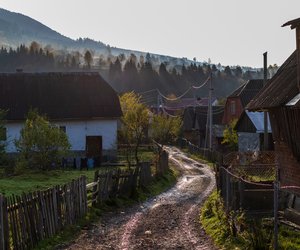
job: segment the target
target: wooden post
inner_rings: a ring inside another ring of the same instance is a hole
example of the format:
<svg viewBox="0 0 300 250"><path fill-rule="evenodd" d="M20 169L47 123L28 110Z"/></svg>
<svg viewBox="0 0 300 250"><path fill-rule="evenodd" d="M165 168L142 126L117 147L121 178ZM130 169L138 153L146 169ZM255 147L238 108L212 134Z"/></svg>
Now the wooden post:
<svg viewBox="0 0 300 250"><path fill-rule="evenodd" d="M100 197L97 194L97 189L99 193L100 192L100 188L99 185L100 187L99 174L99 170L97 170L96 172L95 170L94 177L94 182L97 183L99 183L93 187L92 200L92 206L95 206L97 202L97 197Z"/></svg>

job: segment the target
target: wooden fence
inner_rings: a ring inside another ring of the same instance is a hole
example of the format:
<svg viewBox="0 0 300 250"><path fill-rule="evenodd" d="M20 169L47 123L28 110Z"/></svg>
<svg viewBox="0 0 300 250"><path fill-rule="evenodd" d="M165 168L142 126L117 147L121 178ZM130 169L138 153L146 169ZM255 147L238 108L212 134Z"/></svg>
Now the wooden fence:
<svg viewBox="0 0 300 250"><path fill-rule="evenodd" d="M13 249L32 249L42 240L53 236L59 232L65 227L76 223L81 218L86 215L89 201L92 205L99 204L111 198L115 198L121 196L125 196L129 197L135 193L138 187L146 187L152 181L153 176L150 163L146 162L140 164L130 170L124 170L118 169L103 171L96 171L94 182L87 184L85 175L65 185L52 188L45 191L39 191L19 196L4 197L0 193L0 250ZM159 173L165 172L168 167L168 154L164 153L157 166ZM88 199L88 193L91 189L92 194Z"/></svg>
<svg viewBox="0 0 300 250"><path fill-rule="evenodd" d="M227 212L233 211L237 211L241 209L245 212L246 215L258 217L259 216L267 216L272 215L273 211L273 200L274 196L273 183L271 182L252 182L245 179L234 174L224 167L219 167L217 174L217 184L220 194L223 199L225 208Z"/></svg>
<svg viewBox="0 0 300 250"><path fill-rule="evenodd" d="M83 176L78 179L74 180L70 183L62 186L58 186L44 191L39 191L28 194L24 194L20 196L13 196L6 198L0 194L0 249L31 249L38 244L38 242L54 235L66 226L74 224L87 213L86 178L87 177Z"/></svg>
<svg viewBox="0 0 300 250"><path fill-rule="evenodd" d="M98 169L95 173L94 182L88 185L88 189L93 189L91 202L94 206L97 203L101 203L111 198L115 198L119 196L132 196L138 187L144 187L148 185L151 181L153 176L152 176L150 163L146 162L138 164L140 165L130 170L120 170L122 169L115 170L111 170L104 172L99 172Z"/></svg>

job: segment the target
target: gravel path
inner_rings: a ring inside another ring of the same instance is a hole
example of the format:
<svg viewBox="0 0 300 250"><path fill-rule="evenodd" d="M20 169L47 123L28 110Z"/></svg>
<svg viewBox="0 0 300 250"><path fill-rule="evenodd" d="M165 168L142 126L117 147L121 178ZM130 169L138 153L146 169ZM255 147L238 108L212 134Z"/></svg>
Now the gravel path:
<svg viewBox="0 0 300 250"><path fill-rule="evenodd" d="M210 168L206 165L201 164L189 158L179 150L173 147L168 147L170 158L176 165L182 174L175 186L169 190L137 207L132 208L117 214L112 213L103 217L100 223L85 231L73 242L63 249L114 249L118 250L145 249L197 249L201 250L212 249L216 249L211 240L205 233L199 224L199 210L204 199L211 193L215 186L215 180L214 175Z"/></svg>

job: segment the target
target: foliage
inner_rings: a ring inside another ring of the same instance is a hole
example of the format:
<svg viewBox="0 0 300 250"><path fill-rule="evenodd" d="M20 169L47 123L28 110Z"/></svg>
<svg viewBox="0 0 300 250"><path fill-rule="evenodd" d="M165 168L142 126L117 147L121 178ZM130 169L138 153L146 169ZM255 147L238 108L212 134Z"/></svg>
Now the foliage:
<svg viewBox="0 0 300 250"><path fill-rule="evenodd" d="M21 168L28 167L34 169L50 169L54 166L60 163L62 157L66 156L70 147L67 136L59 127L50 124L50 122L44 117L40 115L35 111L31 110L28 114L26 119L25 124L20 133L20 139L16 140L15 143L17 149L20 154L18 163Z"/></svg>
<svg viewBox="0 0 300 250"><path fill-rule="evenodd" d="M217 245L224 249L248 249L267 250L272 249L273 239L273 221L268 218L252 219L248 219L242 214L235 215L234 220L232 218L233 212L226 214L219 194L215 190L205 202L201 212L200 220L205 230L213 239ZM286 226L280 224L279 231L279 249L292 250L300 249L300 232ZM233 220L238 229L234 234L232 230L232 222Z"/></svg>
<svg viewBox="0 0 300 250"><path fill-rule="evenodd" d="M128 156L131 152L132 149L134 152L135 159L137 163L139 162L138 151L139 147L143 140L146 136L147 130L149 126L149 114L147 109L145 105L140 102L140 96L139 96L133 92L123 94L120 98L120 101L123 114L122 121L121 136L125 143L129 145L128 152ZM130 166L130 162L129 163Z"/></svg>
<svg viewBox="0 0 300 250"><path fill-rule="evenodd" d="M90 69L91 67L91 65L93 61L93 57L90 51L88 50L87 50L84 55L84 60L87 68Z"/></svg>
<svg viewBox="0 0 300 250"><path fill-rule="evenodd" d="M230 122L229 126L226 127L223 133L223 137L222 144L228 144L231 149L236 149L238 144L238 139L237 130L236 132L235 127L237 123L237 119L234 119Z"/></svg>
<svg viewBox="0 0 300 250"><path fill-rule="evenodd" d="M179 135L180 129L181 129L182 121L180 117L172 117L165 115L154 115L152 119L151 128L151 137L158 143L164 145L174 142L178 135Z"/></svg>
<svg viewBox="0 0 300 250"><path fill-rule="evenodd" d="M49 44L43 48L40 44L34 41L28 47L22 44L14 50L13 48L8 49L4 47L1 47L0 52L0 67L2 72L15 72L17 68L26 71L41 71L66 70L75 70L79 68L79 64L81 55L79 52L55 51Z"/></svg>
<svg viewBox="0 0 300 250"><path fill-rule="evenodd" d="M224 206L222 201L219 196L219 195L215 190L207 200L204 205L202 209L200 219L203 226L205 230L213 239L217 245L222 247L222 249L244 249L242 248L235 248L246 244L245 238L238 236L239 237L234 237L235 232L232 230L233 226L232 227L233 223L229 216L225 212Z"/></svg>

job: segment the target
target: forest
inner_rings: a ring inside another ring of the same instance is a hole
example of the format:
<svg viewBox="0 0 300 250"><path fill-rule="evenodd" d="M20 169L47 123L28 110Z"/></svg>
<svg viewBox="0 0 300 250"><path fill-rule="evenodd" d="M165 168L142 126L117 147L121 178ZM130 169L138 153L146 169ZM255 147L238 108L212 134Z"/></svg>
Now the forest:
<svg viewBox="0 0 300 250"><path fill-rule="evenodd" d="M71 71L98 71L111 85L117 92L121 93L130 91L134 91L138 93L156 88L166 95L179 95L192 85L200 85L212 74L214 93L216 97L221 98L225 97L247 80L262 78L263 74L262 70L246 70L239 66L232 67L205 63L200 64L195 62L188 65L183 64L179 65L172 64L168 61L162 62L153 55L147 53L146 56L141 55L138 57L133 53L126 57L123 53L117 56L96 54L92 51L86 50L82 54L78 51L58 50L53 49L50 45L44 47L33 40L29 46L21 45L15 49L2 47L0 50L0 72L16 72L16 70L27 72ZM196 93L197 97L207 96L208 90L207 85ZM269 65L269 74L272 75L277 71L277 65Z"/></svg>

